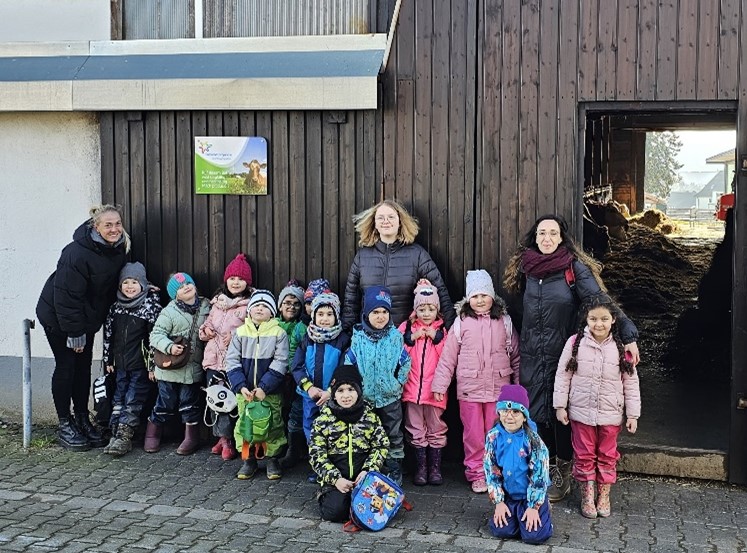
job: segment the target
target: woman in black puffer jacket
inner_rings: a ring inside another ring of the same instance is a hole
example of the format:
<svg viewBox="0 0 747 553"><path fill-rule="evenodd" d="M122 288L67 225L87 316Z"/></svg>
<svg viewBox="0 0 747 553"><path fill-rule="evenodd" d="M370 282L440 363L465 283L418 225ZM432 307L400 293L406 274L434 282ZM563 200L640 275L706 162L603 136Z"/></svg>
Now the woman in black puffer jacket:
<svg viewBox="0 0 747 553"><path fill-rule="evenodd" d="M508 263L504 276L504 287L509 293L521 295L523 312L520 346L520 383L528 390L530 401L530 415L537 425L539 433L548 447L551 458L556 457L557 470L547 494L551 501L561 500L569 492L572 451L570 426L564 426L557 421L553 404L554 382L560 356L568 338L578 330L578 310L583 301L594 296L607 296L600 277L601 265L577 247L568 231L567 224L563 218L555 215L546 215L539 218L522 240L518 250ZM623 315L617 321L626 350L629 351L634 365L638 363L637 330L632 321Z"/></svg>
<svg viewBox="0 0 747 553"><path fill-rule="evenodd" d="M413 312L414 290L419 279L427 278L438 291L441 309L448 329L456 317L453 305L438 268L426 250L414 242L419 230L417 221L396 201L384 200L354 217L355 227L360 236L359 243L361 247L355 256L348 275L342 319L343 328L349 331L353 325L360 322L363 292L365 288L376 285L389 287L392 299L391 320L396 327L400 324Z"/></svg>
<svg viewBox="0 0 747 553"><path fill-rule="evenodd" d="M116 298L119 274L126 261L129 250L129 238L123 228L121 214L115 206L105 205L91 208L91 218L77 228L73 235L73 241L62 250L56 270L46 281L37 305L36 312L55 358L55 367L52 379L52 394L59 421L57 440L64 447L75 450L85 450L106 445L106 441L99 431L91 424L88 409L94 336L105 321L109 308ZM71 416L71 400L75 416Z"/></svg>

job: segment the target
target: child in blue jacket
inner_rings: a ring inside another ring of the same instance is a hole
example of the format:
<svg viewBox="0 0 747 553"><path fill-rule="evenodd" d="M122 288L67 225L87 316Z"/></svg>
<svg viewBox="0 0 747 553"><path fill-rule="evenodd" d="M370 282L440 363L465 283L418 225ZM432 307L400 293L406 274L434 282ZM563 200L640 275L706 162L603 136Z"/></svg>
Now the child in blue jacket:
<svg viewBox="0 0 747 553"><path fill-rule="evenodd" d="M509 384L502 387L496 408L500 419L487 434L485 447L484 470L490 499L495 505L494 514L489 520L489 527L493 535L501 539L518 538L528 544L541 544L551 537L553 530L547 496L547 489L550 483L548 450L537 432L535 423L530 419L528 393L522 386Z"/></svg>

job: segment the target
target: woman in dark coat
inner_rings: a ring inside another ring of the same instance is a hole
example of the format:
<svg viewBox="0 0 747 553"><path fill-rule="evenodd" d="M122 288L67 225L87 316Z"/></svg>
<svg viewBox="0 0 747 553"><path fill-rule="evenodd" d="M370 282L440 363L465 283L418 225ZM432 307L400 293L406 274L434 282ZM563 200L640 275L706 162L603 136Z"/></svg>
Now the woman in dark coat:
<svg viewBox="0 0 747 553"><path fill-rule="evenodd" d="M73 235L73 241L62 250L56 270L46 281L36 308L37 316L44 329L55 359L55 367L52 379L52 394L59 421L57 440L63 447L75 450L85 450L106 445L106 441L99 431L91 424L88 409L94 336L101 327L116 296L119 272L125 264L129 246L129 238L123 228L121 214L115 206L105 205L91 208L91 218L78 227ZM71 400L74 414L71 416Z"/></svg>
<svg viewBox="0 0 747 553"><path fill-rule="evenodd" d="M391 291L392 303L391 316L393 324L398 327L413 311L414 290L419 279L426 278L436 287L447 328L451 326L455 318L453 305L438 268L426 250L414 242L419 230L417 221L395 200L384 200L354 217L355 227L360 236L359 243L360 248L355 257L350 269L345 290L345 298L342 319L343 328L348 331L360 320L363 292L365 288L376 285L388 287Z"/></svg>
<svg viewBox="0 0 747 553"><path fill-rule="evenodd" d="M520 347L521 356L520 371L520 382L529 392L531 418L536 422L540 435L548 447L551 456L556 458L556 469L548 495L551 501L561 500L569 492L572 452L570 427L559 423L556 419L552 400L555 376L560 356L567 339L578 330L578 311L582 301L594 296L607 296L600 275L601 266L574 243L563 218L555 215L546 215L539 218L522 240L519 248L509 262L504 275L504 287L510 293L522 295L523 316ZM634 365L638 363L637 330L632 321L623 315L617 321L626 350L630 353Z"/></svg>

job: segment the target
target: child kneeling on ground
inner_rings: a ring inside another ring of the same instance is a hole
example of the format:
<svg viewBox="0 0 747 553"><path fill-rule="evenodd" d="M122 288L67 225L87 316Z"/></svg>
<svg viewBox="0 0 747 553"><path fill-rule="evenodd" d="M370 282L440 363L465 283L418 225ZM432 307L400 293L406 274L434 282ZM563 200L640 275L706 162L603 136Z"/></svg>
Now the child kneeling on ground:
<svg viewBox="0 0 747 553"><path fill-rule="evenodd" d="M493 516L489 520L489 528L494 536L504 539L517 537L528 544L541 544L552 536L553 529L547 497L547 489L550 483L548 450L537 432L535 423L529 417L529 401L526 389L519 385L503 385L496 408L499 419L486 437L484 467L489 496L495 507Z"/></svg>
<svg viewBox="0 0 747 553"><path fill-rule="evenodd" d="M319 416L314 419L309 447L310 463L317 474L322 487L318 500L322 520L342 522L349 520L352 489L365 477L368 471L381 469L388 451L389 441L379 418L371 407L364 401L362 391L362 379L356 367L351 365L342 365L335 370L331 384L332 397L321 409Z"/></svg>

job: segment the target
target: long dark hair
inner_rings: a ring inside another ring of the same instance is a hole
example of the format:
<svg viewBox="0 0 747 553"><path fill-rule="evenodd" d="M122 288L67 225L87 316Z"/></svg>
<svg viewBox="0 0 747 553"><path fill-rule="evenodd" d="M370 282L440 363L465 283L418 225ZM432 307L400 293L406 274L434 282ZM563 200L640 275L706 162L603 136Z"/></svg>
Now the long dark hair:
<svg viewBox="0 0 747 553"><path fill-rule="evenodd" d="M523 236L519 243L519 247L510 259L504 272L504 288L511 293L522 293L525 282L521 269L522 255L528 248L540 252L536 242L538 225L547 220L555 221L559 227L563 246L590 269L601 288L605 290L601 277L602 265L596 260L585 252L582 247L578 245L568 231L568 224L562 216L553 214L547 214L538 218L527 233Z"/></svg>
<svg viewBox="0 0 747 553"><path fill-rule="evenodd" d="M611 300L602 296L594 296L583 303L579 312L583 314L580 320L579 328L575 336L572 348L572 354L566 366L566 371L576 372L578 365L577 356L580 342L584 335L588 313L592 310L598 308L603 308L607 310L615 320L611 327L611 334L619 352L619 364L621 373L634 374L634 368L632 363L625 358L624 345L620 336L617 323L622 315L621 309Z"/></svg>

